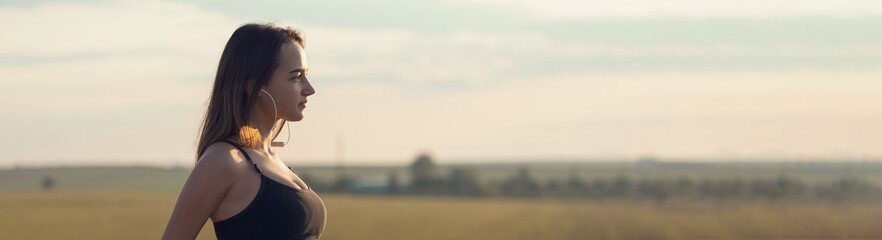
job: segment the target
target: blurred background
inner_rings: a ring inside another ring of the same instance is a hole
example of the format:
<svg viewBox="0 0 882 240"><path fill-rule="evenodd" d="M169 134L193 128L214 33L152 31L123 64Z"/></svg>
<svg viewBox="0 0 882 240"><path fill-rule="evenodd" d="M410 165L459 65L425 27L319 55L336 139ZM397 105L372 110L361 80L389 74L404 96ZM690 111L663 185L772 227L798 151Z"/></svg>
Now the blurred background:
<svg viewBox="0 0 882 240"><path fill-rule="evenodd" d="M882 113L882 31L882 2L871 0L744 0L500 1L496 0L262 1L33 1L3 0L0 9L0 147L0 239L155 239L161 236L178 193L195 162L197 135L224 43L238 26L251 22L268 22L300 29L304 35L311 82L316 89L302 121L290 124L290 146L276 149L283 160L320 194L329 212L323 239L882 239ZM215 239L209 220L198 239Z"/></svg>

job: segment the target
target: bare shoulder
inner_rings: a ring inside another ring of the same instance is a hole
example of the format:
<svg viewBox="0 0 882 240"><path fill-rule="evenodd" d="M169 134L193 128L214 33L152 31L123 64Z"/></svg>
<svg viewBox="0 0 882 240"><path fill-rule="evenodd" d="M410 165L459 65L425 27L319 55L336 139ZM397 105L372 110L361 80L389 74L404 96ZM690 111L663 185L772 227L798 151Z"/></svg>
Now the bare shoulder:
<svg viewBox="0 0 882 240"><path fill-rule="evenodd" d="M235 147L225 143L214 143L208 147L199 159L190 174L182 189L162 239L195 239L203 225L210 217L238 177L247 169L248 163L243 158Z"/></svg>
<svg viewBox="0 0 882 240"><path fill-rule="evenodd" d="M193 170L194 173L199 172L211 172L212 175L217 174L231 176L237 175L243 171L247 170L250 165L239 150L233 146L229 144L221 142L217 142L208 146L197 162Z"/></svg>

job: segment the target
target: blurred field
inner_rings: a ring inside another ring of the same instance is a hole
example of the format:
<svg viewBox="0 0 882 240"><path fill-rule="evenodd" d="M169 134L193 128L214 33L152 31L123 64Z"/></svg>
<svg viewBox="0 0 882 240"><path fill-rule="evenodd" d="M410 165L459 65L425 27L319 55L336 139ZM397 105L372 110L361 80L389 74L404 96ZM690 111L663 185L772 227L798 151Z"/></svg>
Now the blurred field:
<svg viewBox="0 0 882 240"><path fill-rule="evenodd" d="M479 174L478 180L483 183L499 182L512 175L523 165L530 166L533 177L543 184L553 179L564 180L574 171L578 172L580 178L589 181L601 178L624 176L636 179L646 178L669 179L680 177L690 177L696 180L707 178L712 179L740 178L747 179L773 179L779 176L790 176L810 183L825 182L844 177L856 177L882 186L882 161L870 162L716 162L583 162L576 163L560 162L547 162L527 164L511 163L482 163L451 165L439 165L438 171L442 176L447 174L452 167L465 166L475 169ZM0 169L0 193L8 191L32 191L40 189L40 182L43 177L50 176L56 180L54 188L75 190L86 189L102 190L133 189L155 192L177 193L191 170L187 168L129 167L55 167L45 168ZM409 182L407 166L347 166L346 172L353 176L370 177L385 179L390 171L397 171L401 176L404 183ZM335 180L337 167L332 166L299 166L295 168L301 176L308 176L313 186L329 185Z"/></svg>
<svg viewBox="0 0 882 240"><path fill-rule="evenodd" d="M361 196L321 194L328 210L328 220L323 239L882 239L882 205L739 202L672 202L657 204L652 202L602 201L547 199L526 200L491 198L411 197ZM0 239L159 239L176 200L176 193L160 193L84 190L76 191L65 190L49 192L0 192ZM211 225L207 224L197 239L215 239Z"/></svg>

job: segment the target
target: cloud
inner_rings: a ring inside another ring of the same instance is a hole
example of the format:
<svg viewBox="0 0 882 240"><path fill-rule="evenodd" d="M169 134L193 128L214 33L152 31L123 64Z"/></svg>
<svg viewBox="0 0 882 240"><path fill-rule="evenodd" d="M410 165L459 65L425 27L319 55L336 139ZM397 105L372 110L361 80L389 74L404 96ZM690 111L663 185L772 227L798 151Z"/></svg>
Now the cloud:
<svg viewBox="0 0 882 240"><path fill-rule="evenodd" d="M189 53L214 53L218 43L223 44L223 39L228 36L227 29L238 23L222 14L201 10L192 4L166 1L123 1L88 3L53 2L26 7L10 7L0 8L0 15L5 20L5 24L0 25L0 31L13 33L4 38L4 44L0 48L0 54L11 55L57 56L87 52L114 52L148 48L156 48Z"/></svg>
<svg viewBox="0 0 882 240"><path fill-rule="evenodd" d="M189 87L181 82L202 78L201 82L209 82L225 40L239 21L211 12L202 11L190 4L158 1L121 1L104 3L50 3L18 8L0 8L0 21L11 24L0 25L0 31L10 33L0 44L0 59L5 60L0 67L0 73L7 77L2 84L6 92L1 109L23 111L67 113L74 111L88 111L137 105L172 104L204 98L205 94L194 94L178 90ZM24 99L30 104L23 106L7 100ZM66 101L77 106L58 106L58 101ZM156 98L161 93L172 95L164 98Z"/></svg>
<svg viewBox="0 0 882 240"><path fill-rule="evenodd" d="M601 41L564 41L550 37L537 30L480 31L466 30L424 33L401 29L360 29L284 21L279 24L301 27L308 37L308 48L314 69L332 82L369 81L382 84L393 84L414 89L453 89L486 85L525 74L552 74L562 72L680 71L711 70L839 69L856 70L877 68L882 54L882 44L871 42L855 44L829 44L797 42L694 44L688 41L657 43L618 43L609 39ZM28 23L2 25L2 31L27 33L10 36L0 48L0 63L5 63L1 70L15 76L38 74L30 78L13 78L5 83L12 87L36 86L42 83L60 88L72 85L73 81L56 80L53 72L69 72L65 79L79 79L75 84L115 82L133 76L143 79L203 79L204 83L210 80L219 52L231 31L245 20L201 9L194 4L158 1L123 1L117 2L88 4L54 3L21 8L5 8L1 10L5 21ZM34 31L34 29L58 29L58 31ZM48 65L59 70L48 70ZM63 36L65 41L55 40Z"/></svg>
<svg viewBox="0 0 882 240"><path fill-rule="evenodd" d="M191 4L160 1L122 1L99 3L48 3L25 7L0 7L0 31L8 33L0 42L0 75L5 76L0 86L0 113L3 117L0 127L3 131L20 137L3 143L5 149L19 149L4 159L107 159L111 161L125 161L133 159L163 159L192 156L192 142L202 105L207 97L220 50L231 32L241 21L218 13L204 11Z"/></svg>
<svg viewBox="0 0 882 240"><path fill-rule="evenodd" d="M882 84L875 80L878 73L799 72L768 73L719 72L711 73L634 73L559 75L534 77L503 83L493 89L480 89L424 95L410 95L398 88L362 84L326 87L310 99L311 106L304 121L293 125L292 147L282 151L296 154L303 160L321 159L333 152L336 133L343 134L347 142L345 149L350 163L366 163L364 158L402 163L419 149L432 149L439 158L453 161L472 158L585 157L617 155L631 157L647 152L666 157L760 157L775 153L785 157L808 156L829 156L832 152L844 150L855 156L882 156L871 143L880 141L880 129L874 122L882 118L867 102L872 102L882 90Z"/></svg>
<svg viewBox="0 0 882 240"><path fill-rule="evenodd" d="M464 0L463 2L486 6L500 6L518 9L528 12L541 19L552 20L594 18L741 18L777 18L800 17L827 17L842 18L865 17L882 17L882 3L874 0L842 0L838 1L816 0L747 0L739 1L717 0L629 0L613 1L591 0L563 0L541 1L517 0L513 1L505 0Z"/></svg>
<svg viewBox="0 0 882 240"><path fill-rule="evenodd" d="M278 24L300 27L306 35L312 80L317 89L303 122L292 124L292 147L281 150L283 155L301 159L332 159L336 133L347 138L347 157L380 161L405 161L421 149L433 150L441 157L556 155L583 156L606 151L618 152L653 151L657 153L686 155L718 147L701 138L728 125L745 132L755 126L753 118L777 121L762 128L768 137L784 142L788 133L819 140L806 145L755 141L749 133L720 137L716 145L755 152L764 143L784 149L824 149L822 139L836 133L833 128L806 135L796 134L811 127L796 119L806 117L841 128L842 136L856 136L853 152L879 154L866 143L877 142L879 130L858 119L878 119L868 107L882 89L876 81L880 44L694 44L679 42L658 44L620 43L613 41L563 41L538 31L517 29L484 31L466 29L440 32L387 28L356 28L282 20ZM48 3L24 7L0 7L0 31L12 33L0 40L0 116L0 131L19 137L0 143L3 149L16 149L5 159L156 159L179 158L185 164L192 163L196 131L223 45L234 29L249 19L233 17L187 3L160 1L124 1L103 3ZM825 60L860 65L855 71L838 71ZM776 132L775 127L800 126L789 132ZM770 63L777 64L768 72L753 71ZM673 130L680 130L691 138L680 141ZM689 130L690 125L706 120L700 129ZM668 119L667 125L650 124Z"/></svg>
<svg viewBox="0 0 882 240"><path fill-rule="evenodd" d="M440 91L492 86L501 82L516 80L525 75L536 76L565 73L586 73L676 71L783 71L806 70L859 71L877 69L882 63L882 44L875 42L855 44L834 44L781 42L758 44L736 43L696 44L687 42L657 43L617 43L602 41L563 41L551 38L538 31L515 30L483 32L464 30L441 33L420 33L398 29L367 30L322 26L306 26L310 39L307 48L316 71L335 84L357 81L371 81L381 84L388 84L419 91L433 88Z"/></svg>

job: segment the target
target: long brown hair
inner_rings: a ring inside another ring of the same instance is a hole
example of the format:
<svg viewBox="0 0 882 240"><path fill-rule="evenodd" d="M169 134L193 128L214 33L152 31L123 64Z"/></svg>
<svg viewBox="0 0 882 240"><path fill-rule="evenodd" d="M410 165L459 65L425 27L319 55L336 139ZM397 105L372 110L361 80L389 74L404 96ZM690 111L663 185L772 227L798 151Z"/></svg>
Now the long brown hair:
<svg viewBox="0 0 882 240"><path fill-rule="evenodd" d="M268 23L264 24L250 23L237 28L228 41L221 56L206 113L202 121L201 131L197 148L197 162L210 144L236 135L238 141L242 146L253 147L260 143L260 135L255 126L250 121L249 116L257 101L260 89L267 83L278 64L277 58L282 45L292 41L304 47L304 42L298 31L289 27L283 28ZM271 134L271 139L275 139L282 127Z"/></svg>

